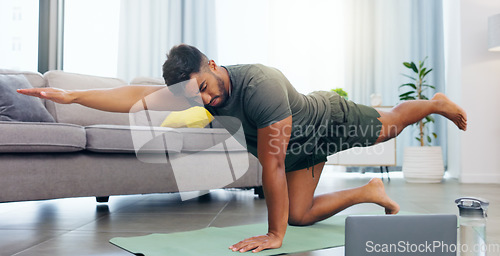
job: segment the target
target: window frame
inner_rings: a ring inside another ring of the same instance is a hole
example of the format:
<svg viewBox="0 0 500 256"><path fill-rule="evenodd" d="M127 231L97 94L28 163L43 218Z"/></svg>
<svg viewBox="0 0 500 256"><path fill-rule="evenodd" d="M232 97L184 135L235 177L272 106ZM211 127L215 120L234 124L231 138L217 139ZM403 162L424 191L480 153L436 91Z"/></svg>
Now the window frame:
<svg viewBox="0 0 500 256"><path fill-rule="evenodd" d="M65 0L39 0L39 31L38 54L38 72L44 73L50 70L63 70L63 42L64 20L64 6Z"/></svg>

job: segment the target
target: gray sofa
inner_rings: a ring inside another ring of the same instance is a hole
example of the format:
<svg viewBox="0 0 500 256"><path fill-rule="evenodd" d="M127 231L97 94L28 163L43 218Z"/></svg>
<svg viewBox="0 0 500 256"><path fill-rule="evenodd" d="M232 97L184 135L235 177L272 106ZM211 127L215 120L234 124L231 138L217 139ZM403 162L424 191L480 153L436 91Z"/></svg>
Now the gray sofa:
<svg viewBox="0 0 500 256"><path fill-rule="evenodd" d="M258 160L247 152L244 147L231 138L225 129L217 128L170 128L158 127L168 113L162 112L112 113L95 110L75 104L66 105L54 103L50 101L42 101L42 105L53 117L56 122L30 122L15 120L0 122L0 202L5 202L95 196L100 201L107 201L108 196L119 195L197 191L204 191L220 188L257 188L256 192L261 192L261 168ZM128 84L124 80L68 73L61 71L50 71L44 74L6 70L0 70L0 76L24 76L33 87L52 87L68 89L110 88ZM190 194L186 194L185 199L191 198Z"/></svg>

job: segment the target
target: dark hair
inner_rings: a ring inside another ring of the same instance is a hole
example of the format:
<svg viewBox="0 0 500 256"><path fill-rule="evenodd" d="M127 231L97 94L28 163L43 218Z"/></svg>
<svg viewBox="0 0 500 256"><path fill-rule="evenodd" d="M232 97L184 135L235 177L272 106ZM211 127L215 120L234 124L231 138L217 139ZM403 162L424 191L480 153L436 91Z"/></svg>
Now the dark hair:
<svg viewBox="0 0 500 256"><path fill-rule="evenodd" d="M203 69L202 63L207 62L208 64L208 58L200 51L196 47L184 44L180 44L171 48L170 52L167 55L167 59L163 65L163 77L167 86L173 85L190 79L191 74L199 72L202 67Z"/></svg>

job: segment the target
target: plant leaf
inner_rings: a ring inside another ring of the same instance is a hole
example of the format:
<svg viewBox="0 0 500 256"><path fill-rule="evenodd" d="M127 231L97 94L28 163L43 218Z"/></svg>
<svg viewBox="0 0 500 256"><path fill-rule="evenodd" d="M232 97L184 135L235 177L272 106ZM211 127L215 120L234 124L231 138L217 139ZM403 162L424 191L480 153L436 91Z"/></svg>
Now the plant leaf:
<svg viewBox="0 0 500 256"><path fill-rule="evenodd" d="M430 144L432 140L430 136L427 136L427 140Z"/></svg>
<svg viewBox="0 0 500 256"><path fill-rule="evenodd" d="M426 56L420 63L420 68L422 68L423 67L426 60L427 60L428 56Z"/></svg>
<svg viewBox="0 0 500 256"><path fill-rule="evenodd" d="M347 92L342 89L344 88L334 88L336 89L331 89L331 91L336 92L338 94L343 97L347 97L348 95L348 93Z"/></svg>
<svg viewBox="0 0 500 256"><path fill-rule="evenodd" d="M425 119L425 122L423 123L433 122L427 117L423 118Z"/></svg>
<svg viewBox="0 0 500 256"><path fill-rule="evenodd" d="M417 88L415 84L411 83L405 83L407 84L400 85L399 88L406 86L409 86L416 90Z"/></svg>
<svg viewBox="0 0 500 256"><path fill-rule="evenodd" d="M404 74L401 74L404 76L411 79L416 81L417 79L414 77Z"/></svg>
<svg viewBox="0 0 500 256"><path fill-rule="evenodd" d="M423 95L420 95L420 99L427 100L429 100L427 96Z"/></svg>
<svg viewBox="0 0 500 256"><path fill-rule="evenodd" d="M416 92L413 91L409 91L405 93L399 95L399 97L404 97L409 96L414 93Z"/></svg>
<svg viewBox="0 0 500 256"><path fill-rule="evenodd" d="M424 77L433 70L432 68L430 69L424 73L425 74L421 77Z"/></svg>
<svg viewBox="0 0 500 256"><path fill-rule="evenodd" d="M413 69L414 72L418 74L418 69L414 62L411 62L410 64L412 69Z"/></svg>
<svg viewBox="0 0 500 256"><path fill-rule="evenodd" d="M437 134L433 132L432 135L435 137L433 138L437 138Z"/></svg>
<svg viewBox="0 0 500 256"><path fill-rule="evenodd" d="M425 72L427 68L424 68L420 70L419 77L422 78L424 77Z"/></svg>
<svg viewBox="0 0 500 256"><path fill-rule="evenodd" d="M400 97L401 102L402 101L411 100L416 100L416 98L412 96L408 96L410 97Z"/></svg>
<svg viewBox="0 0 500 256"><path fill-rule="evenodd" d="M420 138L419 137L415 137L416 140L420 142Z"/></svg>
<svg viewBox="0 0 500 256"><path fill-rule="evenodd" d="M411 69L412 69L411 64L407 62L403 62L403 65L408 68Z"/></svg>
<svg viewBox="0 0 500 256"><path fill-rule="evenodd" d="M426 116L425 119L429 122L435 122L435 120L432 116L428 115L430 116Z"/></svg>
<svg viewBox="0 0 500 256"><path fill-rule="evenodd" d="M435 86L427 84L422 84L422 86L429 87L430 88L435 89Z"/></svg>

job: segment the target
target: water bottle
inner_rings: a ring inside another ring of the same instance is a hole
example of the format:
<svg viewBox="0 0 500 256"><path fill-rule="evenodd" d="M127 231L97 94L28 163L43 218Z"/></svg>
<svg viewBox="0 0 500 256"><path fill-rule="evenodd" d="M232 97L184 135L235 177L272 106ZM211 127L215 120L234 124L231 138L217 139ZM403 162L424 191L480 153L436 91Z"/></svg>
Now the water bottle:
<svg viewBox="0 0 500 256"><path fill-rule="evenodd" d="M474 197L463 197L455 200L455 202L459 209L459 221L460 225L459 230L459 241L458 248L461 256L487 256L486 231L487 208L490 203L486 200Z"/></svg>

